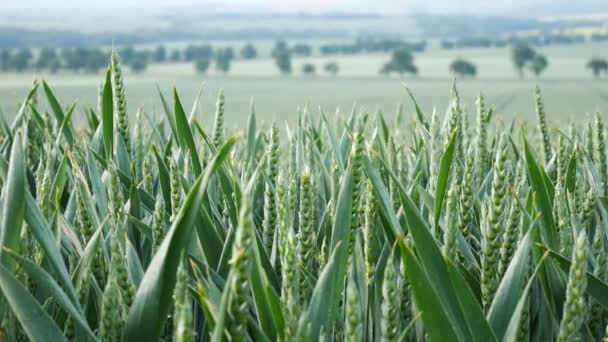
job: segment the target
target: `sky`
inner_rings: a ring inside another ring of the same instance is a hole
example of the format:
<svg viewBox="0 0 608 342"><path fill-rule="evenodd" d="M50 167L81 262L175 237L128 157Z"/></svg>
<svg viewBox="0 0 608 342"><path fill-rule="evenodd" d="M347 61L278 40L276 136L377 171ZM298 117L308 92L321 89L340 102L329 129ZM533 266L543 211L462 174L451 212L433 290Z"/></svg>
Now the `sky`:
<svg viewBox="0 0 608 342"><path fill-rule="evenodd" d="M59 10L140 9L144 6L153 10L161 10L168 7L199 7L218 10L222 9L226 12L251 12L286 13L309 12L313 13L334 12L358 12L388 14L430 13L437 14L485 14L494 15L538 12L542 15L567 14L592 14L608 12L608 0L447 0L174 0L170 1L164 0L31 0L12 1L8 0L0 0L0 11L6 10L15 12L42 10L46 10L52 7Z"/></svg>

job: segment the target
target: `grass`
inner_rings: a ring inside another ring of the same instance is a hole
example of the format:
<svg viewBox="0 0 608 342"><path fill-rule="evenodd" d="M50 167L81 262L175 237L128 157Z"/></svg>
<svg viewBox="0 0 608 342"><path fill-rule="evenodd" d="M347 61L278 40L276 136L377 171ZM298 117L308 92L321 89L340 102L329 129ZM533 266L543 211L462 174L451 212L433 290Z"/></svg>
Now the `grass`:
<svg viewBox="0 0 608 342"><path fill-rule="evenodd" d="M549 107L538 88L530 111L535 111L538 124L521 125L495 113L481 95L472 114L465 113L459 89L453 84L446 116L417 109L414 117L355 110L348 114L314 116L304 109L284 132L260 119L251 109L236 123L229 124L230 93L219 94L213 115L199 116L176 90L153 96L164 105L151 122L141 113L125 112L123 104L132 102L127 81L124 93L120 91L124 76L114 55L95 109L78 104L78 111L87 110L87 121L74 123L74 106L66 107L47 82L35 83L14 119L0 124L0 168L0 339L14 341L250 340L449 341L591 341L606 338L608 292L606 259L608 166L604 120L599 115L586 124L568 125L548 118Z"/></svg>

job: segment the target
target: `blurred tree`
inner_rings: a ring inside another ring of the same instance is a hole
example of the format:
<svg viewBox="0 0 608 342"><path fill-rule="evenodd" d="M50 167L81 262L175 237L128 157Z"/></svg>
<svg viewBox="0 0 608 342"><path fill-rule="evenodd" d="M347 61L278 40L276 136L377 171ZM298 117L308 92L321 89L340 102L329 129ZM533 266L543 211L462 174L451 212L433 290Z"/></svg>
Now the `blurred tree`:
<svg viewBox="0 0 608 342"><path fill-rule="evenodd" d="M231 60L235 58L235 56L234 49L231 47L228 47L224 48L224 53L225 57L231 59Z"/></svg>
<svg viewBox="0 0 608 342"><path fill-rule="evenodd" d="M206 59L201 58L201 59L196 60L194 65L197 72L202 74L206 73L209 68L210 64L210 60Z"/></svg>
<svg viewBox="0 0 608 342"><path fill-rule="evenodd" d="M136 52L133 46L129 45L128 45L118 49L118 52L120 56L121 63L122 63L126 65L130 64L130 63L135 56Z"/></svg>
<svg viewBox="0 0 608 342"><path fill-rule="evenodd" d="M163 63L166 61L167 57L167 51L166 49L162 44L155 49L153 58L154 62L159 63Z"/></svg>
<svg viewBox="0 0 608 342"><path fill-rule="evenodd" d="M53 48L50 48L46 47L41 49L37 57L35 64L36 69L39 70L47 69L54 61L58 59L57 51Z"/></svg>
<svg viewBox="0 0 608 342"><path fill-rule="evenodd" d="M213 55L213 48L209 45L202 45L198 46L194 45L188 45L184 51L183 56L184 61L191 62L197 59L201 58L205 58L210 59Z"/></svg>
<svg viewBox="0 0 608 342"><path fill-rule="evenodd" d="M297 43L299 44L295 44L292 50L294 55L305 57L311 56L312 52L312 48L310 45L302 43Z"/></svg>
<svg viewBox="0 0 608 342"><path fill-rule="evenodd" d="M394 50L389 61L382 66L380 73L385 74L389 74L393 72L400 74L407 73L416 75L418 71L417 67L414 64L414 59L412 54L409 49L405 48L401 48Z"/></svg>
<svg viewBox="0 0 608 342"><path fill-rule="evenodd" d="M102 51L98 49L90 49L92 50L87 50L85 56L86 56L85 61L84 70L89 73L95 73L99 72L99 70L104 68L107 64L109 59L108 55ZM137 60L136 58L132 63Z"/></svg>
<svg viewBox="0 0 608 342"><path fill-rule="evenodd" d="M324 69L326 72L332 76L336 76L338 74L339 70L339 65L335 62L329 62L325 64Z"/></svg>
<svg viewBox="0 0 608 342"><path fill-rule="evenodd" d="M0 70L3 71L7 71L10 69L10 65L12 58L12 50L8 48L6 48L0 50Z"/></svg>
<svg viewBox="0 0 608 342"><path fill-rule="evenodd" d="M274 54L275 62L281 73L282 74L289 74L292 72L291 55L288 50L284 49L285 50L280 50L275 53L277 54Z"/></svg>
<svg viewBox="0 0 608 342"><path fill-rule="evenodd" d="M514 65L518 71L520 79L524 77L524 68L528 62L532 61L537 53L528 45L523 43L518 43L512 48L512 52L511 56Z"/></svg>
<svg viewBox="0 0 608 342"><path fill-rule="evenodd" d="M276 41L274 46L271 52L272 57L276 59L279 54L288 53L289 53L289 49L287 43L283 40L280 40Z"/></svg>
<svg viewBox="0 0 608 342"><path fill-rule="evenodd" d="M61 61L58 59L53 59L48 66L48 69L51 74L56 74L62 66Z"/></svg>
<svg viewBox="0 0 608 342"><path fill-rule="evenodd" d="M10 64L13 69L18 72L21 72L25 70L30 66L30 62L33 57L32 51L28 48L19 49L12 57Z"/></svg>
<svg viewBox="0 0 608 342"><path fill-rule="evenodd" d="M592 58L587 62L586 67L592 71L594 78L599 78L602 72L607 73L608 73L608 60L601 58L593 57L595 58Z"/></svg>
<svg viewBox="0 0 608 342"><path fill-rule="evenodd" d="M215 63L216 69L224 73L226 73L230 70L231 64L234 54L231 48L224 48L226 49L221 49L216 52L215 57Z"/></svg>
<svg viewBox="0 0 608 342"><path fill-rule="evenodd" d="M241 57L245 59L255 59L257 56L257 51L253 44L249 43L247 43L240 51Z"/></svg>
<svg viewBox="0 0 608 342"><path fill-rule="evenodd" d="M314 75L316 72L316 68L314 64L310 63L305 63L302 68L302 72L307 75Z"/></svg>
<svg viewBox="0 0 608 342"><path fill-rule="evenodd" d="M540 54L536 54L530 63L530 68L533 73L539 78L540 74L544 72L548 65L548 61L546 57L544 55Z"/></svg>
<svg viewBox="0 0 608 342"><path fill-rule="evenodd" d="M137 74L142 73L147 69L148 63L147 65L147 60L142 58L137 58L132 61L129 66L131 71Z"/></svg>
<svg viewBox="0 0 608 342"><path fill-rule="evenodd" d="M88 51L83 48L76 48L74 49L61 49L61 56L64 63L65 67L72 71L76 72L84 68L86 64Z"/></svg>
<svg viewBox="0 0 608 342"><path fill-rule="evenodd" d="M169 58L171 62L177 62L181 61L182 55L181 57L181 53L179 50L175 49L176 50L172 50L170 55Z"/></svg>
<svg viewBox="0 0 608 342"><path fill-rule="evenodd" d="M462 78L469 77L475 77L477 71L476 66L472 63L468 61L461 58L456 58L450 65L450 71L457 76Z"/></svg>

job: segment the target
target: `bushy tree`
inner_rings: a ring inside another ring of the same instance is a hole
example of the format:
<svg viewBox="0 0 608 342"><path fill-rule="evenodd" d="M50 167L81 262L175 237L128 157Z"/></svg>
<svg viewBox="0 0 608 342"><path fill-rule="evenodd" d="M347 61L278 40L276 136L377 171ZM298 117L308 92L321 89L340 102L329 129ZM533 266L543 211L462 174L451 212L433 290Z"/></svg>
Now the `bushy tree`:
<svg viewBox="0 0 608 342"><path fill-rule="evenodd" d="M148 65L147 60L142 58L137 58L139 59L134 59L129 65L130 69L132 72L137 74L142 73L146 70Z"/></svg>
<svg viewBox="0 0 608 342"><path fill-rule="evenodd" d="M12 58L12 50L8 48L6 48L0 50L0 70L3 71L7 71L10 69L10 65Z"/></svg>
<svg viewBox="0 0 608 342"><path fill-rule="evenodd" d="M207 72L209 68L210 64L210 62L208 59L204 59L202 58L195 61L195 68L196 72L203 74Z"/></svg>
<svg viewBox="0 0 608 342"><path fill-rule="evenodd" d="M136 52L134 47L130 45L128 45L118 49L118 52L121 59L121 63L125 64L126 65L130 64L130 63L135 56Z"/></svg>
<svg viewBox="0 0 608 342"><path fill-rule="evenodd" d="M282 74L289 74L292 72L291 55L289 51L287 50L281 50L276 52L274 56L275 60L275 62L281 73Z"/></svg>
<svg viewBox="0 0 608 342"><path fill-rule="evenodd" d="M230 48L225 48L217 51L215 55L215 63L216 69L224 73L225 73L229 72L234 54L232 49Z"/></svg>
<svg viewBox="0 0 608 342"><path fill-rule="evenodd" d="M63 49L61 52L62 59L66 68L72 71L76 72L84 68L86 64L87 50L83 48L76 48L74 49ZM122 59L122 53L121 56Z"/></svg>
<svg viewBox="0 0 608 342"><path fill-rule="evenodd" d="M169 58L171 62L177 62L181 61L182 57L182 54L180 50L179 50L176 49L171 51Z"/></svg>
<svg viewBox="0 0 608 342"><path fill-rule="evenodd" d="M339 70L339 65L335 62L329 62L325 64L324 69L326 72L332 76L336 76L338 74Z"/></svg>
<svg viewBox="0 0 608 342"><path fill-rule="evenodd" d="M250 43L247 43L240 51L241 57L244 59L255 59L257 56L257 51L254 45Z"/></svg>
<svg viewBox="0 0 608 342"><path fill-rule="evenodd" d="M36 59L35 65L37 70L41 70L46 69L50 67L50 65L54 63L54 61L58 59L58 56L56 50L57 49L51 48L46 47L41 49Z"/></svg>
<svg viewBox="0 0 608 342"><path fill-rule="evenodd" d="M277 58L277 55L285 53L289 53L289 48L287 44L284 40L280 40L276 41L274 46L271 52L272 57Z"/></svg>
<svg viewBox="0 0 608 342"><path fill-rule="evenodd" d="M33 54L29 48L23 48L19 49L14 55L13 53L10 64L13 69L18 72L21 72L27 69L30 65L31 59L33 58Z"/></svg>
<svg viewBox="0 0 608 342"><path fill-rule="evenodd" d="M167 51L166 49L162 44L155 49L153 57L154 62L159 63L163 63L166 61L167 57Z"/></svg>
<svg viewBox="0 0 608 342"><path fill-rule="evenodd" d="M380 73L385 74L389 74L394 72L400 74L408 73L411 74L417 74L418 70L414 63L414 58L412 54L409 49L405 48L401 48L394 50L389 61L382 66Z"/></svg>
<svg viewBox="0 0 608 342"><path fill-rule="evenodd" d="M602 72L607 73L608 73L608 60L607 60L603 58L594 57L589 60L586 65L586 69L590 69L593 74L594 78L599 78Z"/></svg>
<svg viewBox="0 0 608 342"><path fill-rule="evenodd" d="M512 49L511 57L514 65L518 72L520 78L524 78L524 68L527 64L533 60L536 54L533 48L527 44L521 43L517 43Z"/></svg>
<svg viewBox="0 0 608 342"><path fill-rule="evenodd" d="M107 65L108 54L98 49L90 49L92 50L87 50L84 56L86 56L86 62L85 60L84 70L89 73L97 73ZM131 65L140 59L134 57L131 62Z"/></svg>
<svg viewBox="0 0 608 342"><path fill-rule="evenodd" d="M540 54L536 54L530 63L530 70L537 76L535 77L539 77L541 73L545 71L548 65L548 61L546 57L544 55Z"/></svg>
<svg viewBox="0 0 608 342"><path fill-rule="evenodd" d="M213 48L209 45L190 45L186 47L186 48L183 54L183 59L187 62L191 62L197 59L201 58L205 58L209 59L213 57Z"/></svg>
<svg viewBox="0 0 608 342"><path fill-rule="evenodd" d="M310 63L305 63L302 68L302 72L307 75L314 75L316 72L316 68L314 64Z"/></svg>
<svg viewBox="0 0 608 342"><path fill-rule="evenodd" d="M450 65L450 71L459 77L475 77L477 72L477 68L473 63L468 61L461 58L456 58Z"/></svg>

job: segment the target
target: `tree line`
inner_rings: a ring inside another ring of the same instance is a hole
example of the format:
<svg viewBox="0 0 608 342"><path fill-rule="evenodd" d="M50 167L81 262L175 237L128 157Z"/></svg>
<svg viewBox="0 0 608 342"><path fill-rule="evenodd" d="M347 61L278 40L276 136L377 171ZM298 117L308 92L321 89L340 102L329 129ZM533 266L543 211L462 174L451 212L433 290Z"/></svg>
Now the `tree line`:
<svg viewBox="0 0 608 342"><path fill-rule="evenodd" d="M162 45L152 49L135 49L132 45L118 48L123 64L133 72L144 72L150 63L170 63L183 62L192 63L196 72L205 73L213 66L218 72L227 73L231 70L233 61L237 58L248 60L258 58L258 49L251 43L247 43L237 51L232 47L213 47L208 44L191 44L181 49L168 49ZM30 70L56 72L63 69L75 72L95 73L106 67L106 62L109 51L102 49L76 48L68 49L45 48L34 50L27 48L18 49L0 49L0 71L9 71L22 72ZM380 67L379 73L386 75L394 73L417 75L418 71L414 58L415 52L424 51L423 47L416 47L409 44L401 45L394 41L376 41L376 48L391 52L389 60ZM513 45L511 49L511 60L520 78L524 77L527 71L538 77L547 69L549 62L546 56L536 50L532 45L520 42ZM285 75L293 73L292 57L307 57L312 55L313 46L303 43L296 43L290 46L285 40L277 40L271 51L271 55L280 73ZM449 64L449 71L457 77L470 78L477 76L477 65L459 56ZM608 60L600 57L593 57L585 65L597 79L608 72ZM329 61L321 67L327 74L335 76L341 69L336 61ZM312 75L317 73L317 66L311 63L304 63L301 70L303 74ZM373 44L367 40L357 40L356 43L367 47L369 52Z"/></svg>
<svg viewBox="0 0 608 342"><path fill-rule="evenodd" d="M448 50L459 48L498 48L520 44L538 47L561 44L564 45L583 43L587 41L586 37L582 35L572 34L549 34L522 36L510 36L505 38L485 37L464 37L452 40L444 39L440 41L440 48ZM588 40L593 41L599 40L595 36L591 36Z"/></svg>

